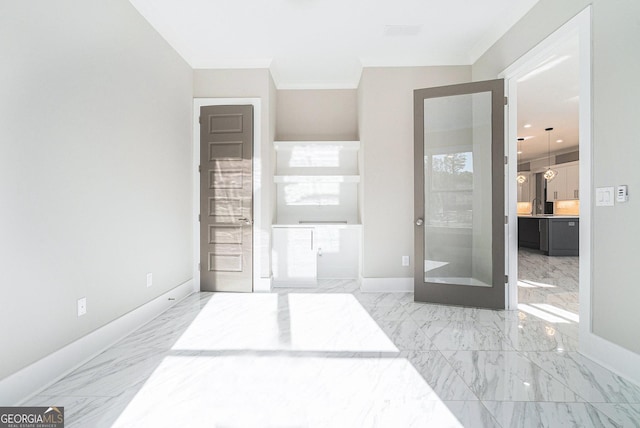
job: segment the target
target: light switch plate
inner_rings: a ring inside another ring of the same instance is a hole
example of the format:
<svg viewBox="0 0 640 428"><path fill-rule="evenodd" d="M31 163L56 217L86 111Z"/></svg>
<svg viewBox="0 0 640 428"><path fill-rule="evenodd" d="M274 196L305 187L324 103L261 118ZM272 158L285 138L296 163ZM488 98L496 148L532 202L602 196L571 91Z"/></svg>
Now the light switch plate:
<svg viewBox="0 0 640 428"><path fill-rule="evenodd" d="M410 256L402 256L402 266L409 266L410 264Z"/></svg>
<svg viewBox="0 0 640 428"><path fill-rule="evenodd" d="M614 196L615 192L614 187L602 187L600 188L596 188L596 206L614 206Z"/></svg>
<svg viewBox="0 0 640 428"><path fill-rule="evenodd" d="M151 287L153 283L153 280L152 273L147 273L146 278L146 285L147 287Z"/></svg>

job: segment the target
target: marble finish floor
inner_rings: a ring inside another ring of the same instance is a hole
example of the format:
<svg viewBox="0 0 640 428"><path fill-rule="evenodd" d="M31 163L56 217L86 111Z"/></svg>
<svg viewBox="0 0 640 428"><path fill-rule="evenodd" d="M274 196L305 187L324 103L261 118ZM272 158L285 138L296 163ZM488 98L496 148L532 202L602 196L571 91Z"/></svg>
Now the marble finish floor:
<svg viewBox="0 0 640 428"><path fill-rule="evenodd" d="M68 427L534 427L640 427L640 388L577 353L577 258L547 258L531 251L520 258L522 307L516 311L495 311L414 303L412 293L362 293L353 281L324 281L315 289L279 289L263 294L195 293L101 354L24 404L65 406Z"/></svg>

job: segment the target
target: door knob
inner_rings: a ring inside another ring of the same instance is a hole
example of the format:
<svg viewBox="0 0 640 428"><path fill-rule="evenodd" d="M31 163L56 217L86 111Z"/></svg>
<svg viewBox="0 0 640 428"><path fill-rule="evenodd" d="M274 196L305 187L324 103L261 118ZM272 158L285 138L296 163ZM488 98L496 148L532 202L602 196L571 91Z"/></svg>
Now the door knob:
<svg viewBox="0 0 640 428"><path fill-rule="evenodd" d="M244 218L239 218L236 220L243 222L247 225L251 225L252 223L252 222L249 218L243 217Z"/></svg>
<svg viewBox="0 0 640 428"><path fill-rule="evenodd" d="M416 225L418 226L422 226L424 222L422 218L418 218L416 221Z"/></svg>

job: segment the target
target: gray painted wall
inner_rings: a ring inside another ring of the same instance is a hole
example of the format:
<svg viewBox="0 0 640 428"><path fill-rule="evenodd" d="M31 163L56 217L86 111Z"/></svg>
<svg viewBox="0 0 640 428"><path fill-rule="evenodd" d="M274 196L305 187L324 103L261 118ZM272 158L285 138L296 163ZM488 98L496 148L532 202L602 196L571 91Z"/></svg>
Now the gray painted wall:
<svg viewBox="0 0 640 428"><path fill-rule="evenodd" d="M414 254L413 152L414 148L413 133L413 89L467 82L471 80L471 66L436 67L364 68L358 91L359 128L364 168L361 172L361 210L363 218L363 250L362 271L365 278L413 277L413 259L409 267L401 267L401 256Z"/></svg>
<svg viewBox="0 0 640 428"><path fill-rule="evenodd" d="M357 108L357 89L336 89L334 90L279 90L277 102L277 140L292 141L326 140L349 141L358 139Z"/></svg>
<svg viewBox="0 0 640 428"><path fill-rule="evenodd" d="M272 117L274 113L273 104L276 91L269 69L199 69L194 71L194 82L193 97L198 98L258 98L262 99L261 108L262 116L260 125L262 138L261 149L263 154L262 165L271 167L262 168L262 174L260 178L262 193L262 226L263 245L261 249L262 264L260 274L262 278L269 278L271 272L270 259L271 254L270 249L271 225L274 214L274 197L273 170L274 156L273 143L275 118Z"/></svg>
<svg viewBox="0 0 640 428"><path fill-rule="evenodd" d="M0 359L0 380L192 278L191 165L191 126L192 70L126 0L99 1L35 0L27 2L3 1L0 5L0 51L2 55L0 78L0 338L3 350ZM86 296L88 313L79 319L76 314L76 300ZM153 272L153 287L146 288L146 272Z"/></svg>
<svg viewBox="0 0 640 428"><path fill-rule="evenodd" d="M629 202L611 207L593 207L592 256L592 310L593 332L608 340L640 354L640 344L637 328L640 323L638 273L634 267L637 263L637 237L640 231L640 226L636 219L640 216L640 199L633 196L635 190L640 188L640 175L637 164L640 157L640 130L637 125L638 107L640 88L636 81L640 73L640 57L637 46L640 36L640 3L636 0L567 0L560 2L552 0L541 0L530 12L473 65L473 80L493 79L504 69L588 5L592 3L592 50L593 178L594 188L627 184L631 196Z"/></svg>

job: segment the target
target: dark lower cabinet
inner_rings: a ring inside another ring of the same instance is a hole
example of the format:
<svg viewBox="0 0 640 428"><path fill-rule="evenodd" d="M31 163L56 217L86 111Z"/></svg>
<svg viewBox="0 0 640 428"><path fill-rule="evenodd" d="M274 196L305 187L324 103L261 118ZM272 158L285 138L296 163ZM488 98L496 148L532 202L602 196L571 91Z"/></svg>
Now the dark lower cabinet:
<svg viewBox="0 0 640 428"><path fill-rule="evenodd" d="M540 233L539 231L540 237L540 245L539 249L548 255L549 247L549 219L540 219L539 227Z"/></svg>
<svg viewBox="0 0 640 428"><path fill-rule="evenodd" d="M537 249L540 249L540 241L539 220L541 219L535 218L524 218L520 217L522 218L518 218L518 238L519 246L522 247Z"/></svg>
<svg viewBox="0 0 640 428"><path fill-rule="evenodd" d="M549 256L579 256L579 219L574 219L554 218L546 220L548 223L548 248L545 250Z"/></svg>
<svg viewBox="0 0 640 428"><path fill-rule="evenodd" d="M520 217L518 220L518 242L520 247L533 248L541 251L550 256L579 256L579 218L532 218Z"/></svg>

